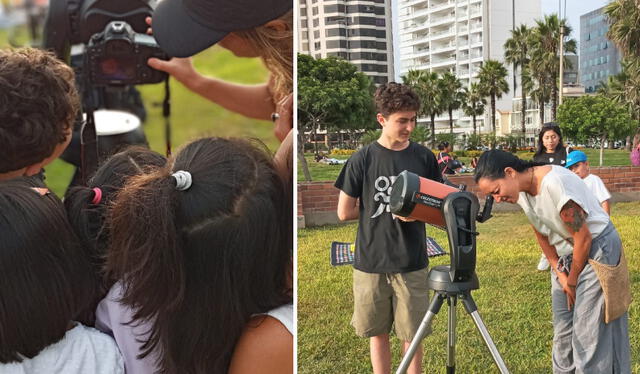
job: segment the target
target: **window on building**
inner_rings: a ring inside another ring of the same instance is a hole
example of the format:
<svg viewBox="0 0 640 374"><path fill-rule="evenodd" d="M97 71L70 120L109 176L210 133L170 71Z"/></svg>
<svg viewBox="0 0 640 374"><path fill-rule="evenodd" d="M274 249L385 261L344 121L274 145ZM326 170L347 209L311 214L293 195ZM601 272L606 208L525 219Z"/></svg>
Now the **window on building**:
<svg viewBox="0 0 640 374"><path fill-rule="evenodd" d="M312 14L313 16L318 15L319 11L318 13L318 7L313 7L312 10Z"/></svg>
<svg viewBox="0 0 640 374"><path fill-rule="evenodd" d="M316 19L313 19L313 27L318 27L319 25L319 21L316 17Z"/></svg>
<svg viewBox="0 0 640 374"><path fill-rule="evenodd" d="M375 21L375 25L380 27L384 27L386 25L385 20L384 18L376 18Z"/></svg>
<svg viewBox="0 0 640 374"><path fill-rule="evenodd" d="M345 5L341 4L336 4L334 5L326 5L324 6L324 10L325 14L330 13L345 13Z"/></svg>
<svg viewBox="0 0 640 374"><path fill-rule="evenodd" d="M325 36L327 37L342 36L346 36L346 30L343 28L332 28L330 29L326 29L325 32Z"/></svg>
<svg viewBox="0 0 640 374"><path fill-rule="evenodd" d="M320 38L320 34L319 30L314 30L313 35L315 39L319 39Z"/></svg>

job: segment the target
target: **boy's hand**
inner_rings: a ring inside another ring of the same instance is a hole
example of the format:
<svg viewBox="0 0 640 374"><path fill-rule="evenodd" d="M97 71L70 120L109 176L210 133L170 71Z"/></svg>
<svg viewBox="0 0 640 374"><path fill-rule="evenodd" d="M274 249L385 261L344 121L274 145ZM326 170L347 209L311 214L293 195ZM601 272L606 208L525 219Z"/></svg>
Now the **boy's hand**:
<svg viewBox="0 0 640 374"><path fill-rule="evenodd" d="M414 222L417 220L407 217L400 216L393 214L392 213L392 217L395 219L397 219L404 222Z"/></svg>

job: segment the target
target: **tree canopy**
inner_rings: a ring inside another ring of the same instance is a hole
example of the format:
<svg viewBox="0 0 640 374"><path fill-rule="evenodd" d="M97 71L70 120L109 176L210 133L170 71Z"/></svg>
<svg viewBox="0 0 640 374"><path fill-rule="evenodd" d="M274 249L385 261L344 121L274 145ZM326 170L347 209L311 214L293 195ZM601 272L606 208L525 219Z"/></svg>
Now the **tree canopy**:
<svg viewBox="0 0 640 374"><path fill-rule="evenodd" d="M310 131L314 126L318 129L339 129L346 130L376 128L375 111L372 96L375 88L370 78L357 70L356 66L346 61L333 57L317 59L307 55L298 54L298 121L300 131Z"/></svg>

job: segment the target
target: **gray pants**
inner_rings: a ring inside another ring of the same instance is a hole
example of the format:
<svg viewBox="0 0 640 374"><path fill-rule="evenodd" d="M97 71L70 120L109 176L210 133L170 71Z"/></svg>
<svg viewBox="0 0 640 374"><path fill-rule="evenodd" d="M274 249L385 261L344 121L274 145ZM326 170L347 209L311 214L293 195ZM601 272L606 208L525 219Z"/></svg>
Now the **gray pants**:
<svg viewBox="0 0 640 374"><path fill-rule="evenodd" d="M567 305L567 298L554 272L551 272L551 288L554 332L552 356L553 366L553 373L589 374L630 373L630 347L628 329L628 313L608 324L604 324L604 295L597 276L588 262L579 276L576 289L576 299L574 307L569 311ZM615 265L619 262L621 246L620 237L611 222L600 235L592 241L589 257L601 263Z"/></svg>

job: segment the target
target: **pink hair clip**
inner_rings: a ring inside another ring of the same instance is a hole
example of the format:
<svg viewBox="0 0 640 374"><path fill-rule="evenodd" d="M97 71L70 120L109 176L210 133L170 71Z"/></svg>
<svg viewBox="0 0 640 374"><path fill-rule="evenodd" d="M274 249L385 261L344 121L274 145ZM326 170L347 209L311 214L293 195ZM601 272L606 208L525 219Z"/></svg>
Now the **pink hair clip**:
<svg viewBox="0 0 640 374"><path fill-rule="evenodd" d="M102 190L98 187L96 187L92 189L94 192L94 196L91 203L95 205L97 205L101 202L102 196Z"/></svg>

